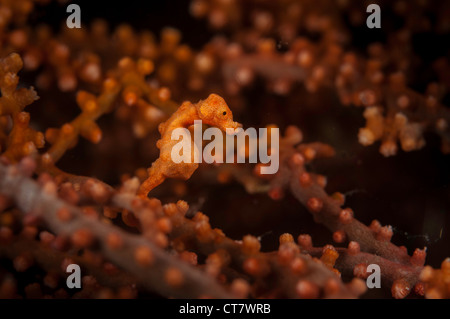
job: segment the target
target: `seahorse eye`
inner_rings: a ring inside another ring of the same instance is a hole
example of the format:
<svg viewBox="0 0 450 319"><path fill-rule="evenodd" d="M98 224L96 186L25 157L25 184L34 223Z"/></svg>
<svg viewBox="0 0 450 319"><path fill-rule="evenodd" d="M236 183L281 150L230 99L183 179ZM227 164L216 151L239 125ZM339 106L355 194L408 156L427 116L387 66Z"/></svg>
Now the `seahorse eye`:
<svg viewBox="0 0 450 319"><path fill-rule="evenodd" d="M225 110L223 113L224 117L227 113Z"/></svg>

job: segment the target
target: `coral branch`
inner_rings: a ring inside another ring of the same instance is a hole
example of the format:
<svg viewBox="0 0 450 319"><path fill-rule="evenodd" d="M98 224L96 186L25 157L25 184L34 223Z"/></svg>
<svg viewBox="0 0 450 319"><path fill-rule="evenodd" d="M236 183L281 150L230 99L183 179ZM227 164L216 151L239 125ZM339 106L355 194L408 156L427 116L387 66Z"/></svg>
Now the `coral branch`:
<svg viewBox="0 0 450 319"><path fill-rule="evenodd" d="M40 188L37 184L26 177L14 166L6 167L3 163L0 167L0 192L16 201L21 210L41 217L54 232L64 234L69 236L80 235L83 246L89 246L93 240L97 240L105 257L132 273L149 289L157 291L163 295L177 297L194 297L207 296L221 298L225 298L229 296L227 292L210 278L192 267L175 259L164 252L153 243L136 235L127 234L116 227L101 223L86 216L76 208L64 203L53 195ZM119 243L119 247L112 246L108 241L112 236L116 236ZM175 282L171 281L174 274L180 279ZM61 218L61 212L67 212L67 218Z"/></svg>
<svg viewBox="0 0 450 319"><path fill-rule="evenodd" d="M418 279L423 267L419 265L409 265L387 259L374 254L362 252L360 250L359 244L355 242L350 242L349 248L335 248L339 254L335 267L345 275L350 276L356 275L364 279L371 273L366 273L368 265L374 264L380 266L382 284L391 287L391 293L395 298L402 299L406 297L418 283ZM316 256L321 256L323 248L304 247L304 252ZM361 274L359 271L361 268Z"/></svg>
<svg viewBox="0 0 450 319"><path fill-rule="evenodd" d="M318 157L332 156L334 152L329 146L318 143L296 145L301 139L293 139L291 135L302 136L298 133L294 134L294 128L289 128L280 143L280 169L271 182L271 189L269 195L287 187L297 199L312 215L315 221L325 225L328 229L336 234L336 238L346 238L357 243L360 250L372 254L371 258L367 255L356 255L351 258L346 253L341 260L345 265L352 268L364 260L371 260L381 262L387 271L383 273L386 281L392 284L402 276L404 282L405 290L409 292L419 280L419 275L425 262L426 251L417 249L412 257L409 256L406 249L397 246L390 242L392 235L391 227L382 227L376 221L370 229L356 219L353 212L350 208L341 208L343 202L341 198L334 198L328 195L324 189L326 182L321 179L313 178L306 170L304 165ZM393 264L397 264L394 271L390 268Z"/></svg>

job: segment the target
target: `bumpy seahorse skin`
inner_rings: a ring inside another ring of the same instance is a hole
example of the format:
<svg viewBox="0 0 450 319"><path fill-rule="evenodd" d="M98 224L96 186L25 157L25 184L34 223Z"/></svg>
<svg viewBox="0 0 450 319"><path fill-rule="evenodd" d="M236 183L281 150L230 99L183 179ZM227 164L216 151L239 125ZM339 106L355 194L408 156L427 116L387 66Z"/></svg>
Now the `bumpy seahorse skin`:
<svg viewBox="0 0 450 319"><path fill-rule="evenodd" d="M161 135L161 139L157 141L157 146L160 150L160 156L152 165L148 170L149 177L142 184L138 192L139 196L146 197L151 190L160 184L167 178L178 178L186 180L190 178L193 173L198 167L198 163L194 163L193 159L190 163L174 163L171 157L172 148L180 141L172 139L172 132L178 128L187 128L194 124L194 120L200 120L205 124L216 127L224 131L228 128L236 129L242 125L233 121L233 115L223 98L215 94L211 94L207 99L202 100L195 104L188 102L183 102L176 112L166 121L159 125L159 131Z"/></svg>

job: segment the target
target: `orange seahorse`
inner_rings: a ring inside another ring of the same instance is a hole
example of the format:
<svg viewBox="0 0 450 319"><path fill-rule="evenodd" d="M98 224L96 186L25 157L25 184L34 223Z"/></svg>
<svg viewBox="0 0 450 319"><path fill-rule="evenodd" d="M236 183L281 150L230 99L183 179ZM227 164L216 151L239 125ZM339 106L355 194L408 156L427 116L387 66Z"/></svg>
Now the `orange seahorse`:
<svg viewBox="0 0 450 319"><path fill-rule="evenodd" d="M162 138L156 144L160 151L159 157L148 170L148 177L141 185L137 194L142 197L146 197L151 190L162 183L167 178L172 178L189 179L198 166L193 160L189 163L174 163L171 157L172 147L179 142L176 140L172 140L172 131L178 128L187 128L194 124L194 120L200 120L205 124L216 127L225 132L227 127L235 129L243 125L233 121L233 115L223 98L215 94L211 94L207 99L202 100L195 104L187 101L182 103L178 109L167 121L160 124L158 128Z"/></svg>

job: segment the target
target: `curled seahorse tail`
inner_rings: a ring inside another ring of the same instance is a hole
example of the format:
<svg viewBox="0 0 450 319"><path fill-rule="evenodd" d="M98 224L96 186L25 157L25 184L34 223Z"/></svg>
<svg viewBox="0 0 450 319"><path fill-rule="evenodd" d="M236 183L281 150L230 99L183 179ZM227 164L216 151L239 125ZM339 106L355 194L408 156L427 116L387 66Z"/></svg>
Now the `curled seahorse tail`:
<svg viewBox="0 0 450 319"><path fill-rule="evenodd" d="M137 193L137 195L143 197L147 197L148 193L154 188L161 184L165 179L166 178L164 174L162 172L162 167L161 160L157 159L148 170L148 177L141 185Z"/></svg>

